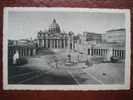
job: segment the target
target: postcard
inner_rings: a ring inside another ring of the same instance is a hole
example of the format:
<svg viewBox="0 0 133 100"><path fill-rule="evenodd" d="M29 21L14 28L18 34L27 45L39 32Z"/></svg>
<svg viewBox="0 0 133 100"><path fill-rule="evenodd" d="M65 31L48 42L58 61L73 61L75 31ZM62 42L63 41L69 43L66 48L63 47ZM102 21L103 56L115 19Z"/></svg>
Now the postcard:
<svg viewBox="0 0 133 100"><path fill-rule="evenodd" d="M125 90L130 89L130 64L131 56L130 27L130 9L109 9L87 8L57 8L35 7L4 7L3 40L3 89L6 90L85 90Z"/></svg>

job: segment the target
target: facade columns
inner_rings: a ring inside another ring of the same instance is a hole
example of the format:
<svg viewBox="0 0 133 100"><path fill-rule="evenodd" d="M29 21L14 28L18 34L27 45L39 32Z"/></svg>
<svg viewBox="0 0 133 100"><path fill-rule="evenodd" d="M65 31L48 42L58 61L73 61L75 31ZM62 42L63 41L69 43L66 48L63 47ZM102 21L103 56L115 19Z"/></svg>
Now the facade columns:
<svg viewBox="0 0 133 100"><path fill-rule="evenodd" d="M58 39L55 38L51 39L53 38L50 39L46 38L42 39L38 39L37 43L38 45L38 47L47 48L63 48L74 49L75 47L74 40L73 42L73 37L69 36L68 36L67 40L65 37L61 38L56 38Z"/></svg>
<svg viewBox="0 0 133 100"><path fill-rule="evenodd" d="M69 51L70 49L70 37L68 37L68 42L67 40L68 44L67 42L68 45L67 47Z"/></svg>
<svg viewBox="0 0 133 100"><path fill-rule="evenodd" d="M60 48L62 48L62 40L59 40L60 44Z"/></svg>
<svg viewBox="0 0 133 100"><path fill-rule="evenodd" d="M58 48L58 39L56 39L56 48Z"/></svg>
<svg viewBox="0 0 133 100"><path fill-rule="evenodd" d="M58 40L58 48L60 48L59 39Z"/></svg>
<svg viewBox="0 0 133 100"><path fill-rule="evenodd" d="M65 48L67 48L67 39L65 39Z"/></svg>
<svg viewBox="0 0 133 100"><path fill-rule="evenodd" d="M50 48L52 48L52 40L50 38Z"/></svg>
<svg viewBox="0 0 133 100"><path fill-rule="evenodd" d="M60 45L60 38L58 41L58 48L62 47Z"/></svg>

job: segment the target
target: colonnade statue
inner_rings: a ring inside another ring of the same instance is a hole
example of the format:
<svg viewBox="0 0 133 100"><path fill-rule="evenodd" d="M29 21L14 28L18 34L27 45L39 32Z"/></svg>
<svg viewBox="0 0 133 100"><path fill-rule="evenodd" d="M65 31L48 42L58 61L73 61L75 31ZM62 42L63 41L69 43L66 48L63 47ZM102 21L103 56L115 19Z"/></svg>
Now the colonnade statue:
<svg viewBox="0 0 133 100"><path fill-rule="evenodd" d="M19 58L19 52L16 50L15 54L13 56L13 64L17 64L17 62Z"/></svg>

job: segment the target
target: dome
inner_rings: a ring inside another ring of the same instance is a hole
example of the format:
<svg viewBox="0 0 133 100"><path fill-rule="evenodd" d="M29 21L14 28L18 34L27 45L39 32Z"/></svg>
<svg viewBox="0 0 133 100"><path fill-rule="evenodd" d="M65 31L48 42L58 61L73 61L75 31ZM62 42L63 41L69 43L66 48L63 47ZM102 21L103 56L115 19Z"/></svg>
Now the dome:
<svg viewBox="0 0 133 100"><path fill-rule="evenodd" d="M57 24L55 19L54 19L51 25L50 25L48 30L49 32L60 33L60 28L59 24Z"/></svg>

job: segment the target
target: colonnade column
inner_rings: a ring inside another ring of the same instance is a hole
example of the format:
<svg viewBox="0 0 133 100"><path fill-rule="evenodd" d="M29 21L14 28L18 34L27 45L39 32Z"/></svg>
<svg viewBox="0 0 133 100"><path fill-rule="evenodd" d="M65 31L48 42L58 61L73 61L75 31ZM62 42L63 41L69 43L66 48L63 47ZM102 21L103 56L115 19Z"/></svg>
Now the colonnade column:
<svg viewBox="0 0 133 100"><path fill-rule="evenodd" d="M50 48L52 48L52 40L50 38Z"/></svg>
<svg viewBox="0 0 133 100"><path fill-rule="evenodd" d="M42 46L44 49L44 40L42 40Z"/></svg>
<svg viewBox="0 0 133 100"><path fill-rule="evenodd" d="M24 51L22 47L22 56L24 56Z"/></svg>
<svg viewBox="0 0 133 100"><path fill-rule="evenodd" d="M69 36L67 43L67 49L70 50L70 38Z"/></svg>
<svg viewBox="0 0 133 100"><path fill-rule="evenodd" d="M65 49L65 39L63 39L63 44Z"/></svg>
<svg viewBox="0 0 133 100"><path fill-rule="evenodd" d="M45 48L48 48L48 40L46 38L45 43L46 41Z"/></svg>
<svg viewBox="0 0 133 100"><path fill-rule="evenodd" d="M90 55L93 56L93 48L91 46L90 51Z"/></svg>
<svg viewBox="0 0 133 100"><path fill-rule="evenodd" d="M62 40L58 40L60 41L60 48L62 48Z"/></svg>
<svg viewBox="0 0 133 100"><path fill-rule="evenodd" d="M65 44L64 48L66 48L66 39L64 39Z"/></svg>

